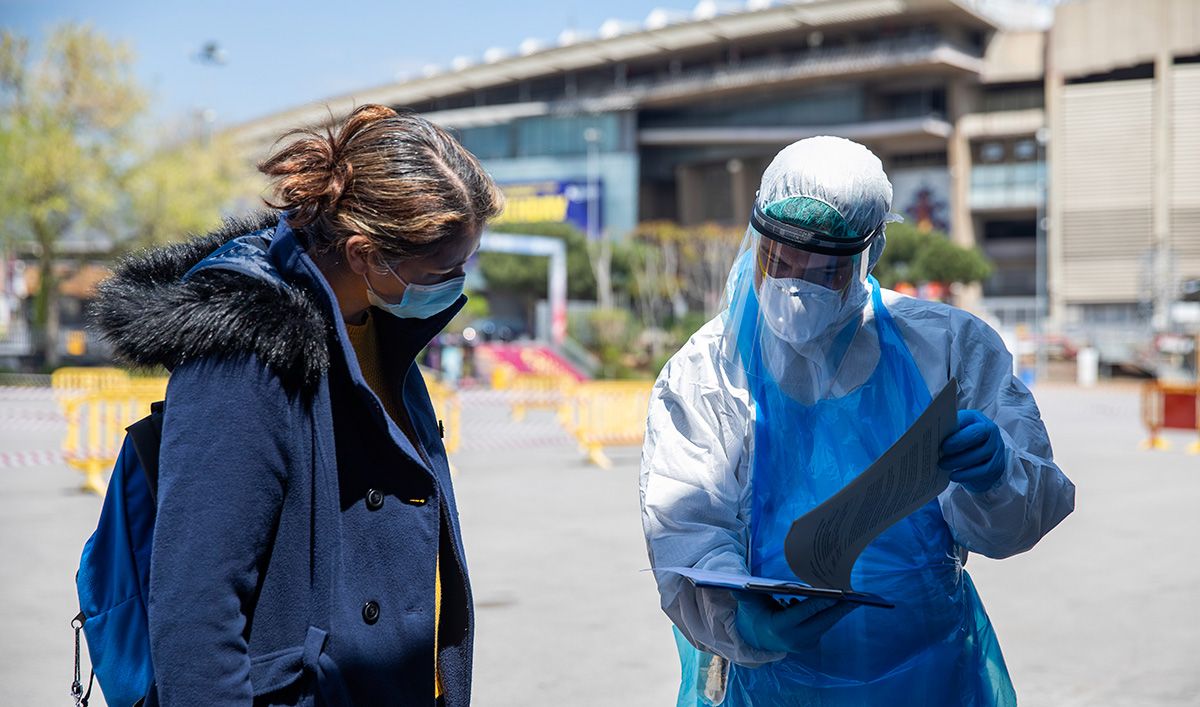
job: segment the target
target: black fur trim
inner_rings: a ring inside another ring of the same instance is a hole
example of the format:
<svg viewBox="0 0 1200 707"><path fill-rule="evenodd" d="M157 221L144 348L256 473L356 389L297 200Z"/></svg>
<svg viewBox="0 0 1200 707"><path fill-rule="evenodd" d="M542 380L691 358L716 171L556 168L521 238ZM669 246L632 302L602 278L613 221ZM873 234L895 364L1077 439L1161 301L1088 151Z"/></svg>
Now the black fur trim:
<svg viewBox="0 0 1200 707"><path fill-rule="evenodd" d="M223 270L203 270L184 283L181 278L190 268L229 240L276 225L279 214L269 212L246 218L229 220L218 230L182 243L148 250L123 260L112 277L101 284L89 312L92 325L112 345L118 358L137 366L173 368L185 361L208 357L227 357L254 354L275 372L289 390L312 391L329 366L326 318L312 294L302 288L278 284Z"/></svg>

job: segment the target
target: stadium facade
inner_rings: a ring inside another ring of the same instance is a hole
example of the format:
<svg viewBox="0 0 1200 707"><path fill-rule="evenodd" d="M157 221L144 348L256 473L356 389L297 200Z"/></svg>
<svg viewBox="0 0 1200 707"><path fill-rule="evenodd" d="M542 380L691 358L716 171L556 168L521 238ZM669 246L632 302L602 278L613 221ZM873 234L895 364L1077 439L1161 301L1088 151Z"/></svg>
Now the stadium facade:
<svg viewBox="0 0 1200 707"><path fill-rule="evenodd" d="M730 4L706 0L690 11L655 10L642 22L607 21L594 35L566 30L553 43L528 40L512 50L491 48L480 59L458 58L451 67L264 118L232 129L235 137L261 154L283 131L301 124L322 124L356 104L376 102L417 111L454 130L509 193L509 219L572 220L588 233L620 237L645 220L745 222L760 173L780 147L808 135L835 134L862 142L881 156L895 187L895 209L909 220L945 230L956 243L980 246L996 267L974 299L1008 327L1033 320L1038 292L1046 292L1053 322L1062 327L1135 326L1163 308L1183 281L1200 276L1200 5L1193 0L1082 0L1057 7L1006 0L811 0L807 2Z"/></svg>

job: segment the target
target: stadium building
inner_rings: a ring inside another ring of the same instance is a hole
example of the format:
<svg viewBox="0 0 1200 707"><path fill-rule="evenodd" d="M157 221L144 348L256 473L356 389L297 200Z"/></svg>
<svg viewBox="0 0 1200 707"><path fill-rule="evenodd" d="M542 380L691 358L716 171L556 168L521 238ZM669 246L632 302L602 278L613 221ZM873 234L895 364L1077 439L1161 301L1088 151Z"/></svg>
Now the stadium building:
<svg viewBox="0 0 1200 707"><path fill-rule="evenodd" d="M413 109L452 129L504 187L511 203L506 219L572 221L592 236L623 237L641 220L670 219L685 224L746 221L761 171L781 146L810 135L835 134L865 143L882 158L895 189L895 209L909 220L945 230L956 243L979 246L995 265L992 277L965 304L984 307L1008 327L1032 321L1040 292L1047 292L1052 317L1061 327L1138 326L1183 280L1200 277L1200 3L1191 0L1083 0L1058 7L1012 0L825 0L731 3L706 0L690 11L654 10L641 22L609 20L593 34L568 29L552 42L529 40L511 49L498 48L384 87L356 92L238 126L231 132L259 155L287 128L320 123L366 101Z"/></svg>

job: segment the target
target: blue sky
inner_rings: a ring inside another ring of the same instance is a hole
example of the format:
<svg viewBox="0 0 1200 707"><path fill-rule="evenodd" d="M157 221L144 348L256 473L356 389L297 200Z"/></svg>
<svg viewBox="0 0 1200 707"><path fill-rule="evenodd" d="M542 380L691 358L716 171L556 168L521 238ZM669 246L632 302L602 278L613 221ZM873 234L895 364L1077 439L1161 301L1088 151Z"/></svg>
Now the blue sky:
<svg viewBox="0 0 1200 707"><path fill-rule="evenodd" d="M154 114L173 119L207 107L215 110L218 124L229 125L307 102L390 82L401 72L418 71L430 62L447 66L456 55L479 57L488 47L499 46L514 50L524 38L535 37L551 43L567 27L594 32L609 17L640 21L657 5L690 10L694 2L669 3L650 0L528 0L524 2L365 2L357 0L232 0L182 1L160 0L0 0L0 26L39 41L57 23L68 21L89 22L109 36L129 43L137 54L137 75L155 95ZM204 65L193 58L207 41L217 41L228 55L225 66Z"/></svg>

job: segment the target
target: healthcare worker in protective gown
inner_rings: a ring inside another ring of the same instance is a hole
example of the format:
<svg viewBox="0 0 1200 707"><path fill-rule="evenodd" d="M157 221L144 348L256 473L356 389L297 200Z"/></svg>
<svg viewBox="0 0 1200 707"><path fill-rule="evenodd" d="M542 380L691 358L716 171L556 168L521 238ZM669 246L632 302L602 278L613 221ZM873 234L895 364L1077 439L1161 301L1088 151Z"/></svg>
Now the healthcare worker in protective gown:
<svg viewBox="0 0 1200 707"><path fill-rule="evenodd" d="M884 248L893 192L879 160L863 146L840 138L814 137L780 151L763 176L744 245L730 272L724 312L697 332L667 364L654 387L642 460L641 490L644 526L652 567L679 566L794 580L782 550L791 521L835 494L897 440L952 376L958 380L958 429L941 444L940 464L952 481L940 496L879 535L859 557L852 575L854 590L878 594L897 604L889 610L809 598L785 607L769 599L694 586L674 574L656 573L663 608L675 624L683 668L680 705L1013 705L1015 696L995 634L964 565L969 552L1001 559L1027 550L1074 509L1074 486L1054 463L1050 443L1032 395L1013 375L1012 359L994 330L963 310L883 290L869 274Z"/></svg>

